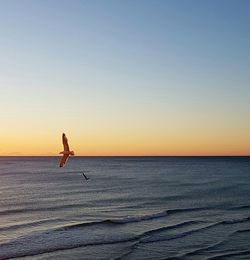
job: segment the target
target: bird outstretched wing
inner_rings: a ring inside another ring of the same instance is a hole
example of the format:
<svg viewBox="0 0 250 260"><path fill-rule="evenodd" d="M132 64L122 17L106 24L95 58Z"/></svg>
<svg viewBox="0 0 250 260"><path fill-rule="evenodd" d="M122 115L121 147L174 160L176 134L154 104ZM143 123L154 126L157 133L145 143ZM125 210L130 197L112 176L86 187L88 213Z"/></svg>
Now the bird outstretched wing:
<svg viewBox="0 0 250 260"><path fill-rule="evenodd" d="M64 154L62 158L61 159L60 163L60 167L63 167L67 160L68 160L69 154Z"/></svg>
<svg viewBox="0 0 250 260"><path fill-rule="evenodd" d="M65 151L69 151L68 139L67 138L65 134L63 132L62 139L64 150Z"/></svg>

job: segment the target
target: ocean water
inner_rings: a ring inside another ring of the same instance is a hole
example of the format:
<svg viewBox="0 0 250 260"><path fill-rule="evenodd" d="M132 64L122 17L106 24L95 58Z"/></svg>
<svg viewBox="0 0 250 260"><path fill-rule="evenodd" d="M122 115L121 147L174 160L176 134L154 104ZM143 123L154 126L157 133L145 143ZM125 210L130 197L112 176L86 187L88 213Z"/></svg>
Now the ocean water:
<svg viewBox="0 0 250 260"><path fill-rule="evenodd" d="M59 157L0 157L0 259L96 259L245 259L250 259L250 157L72 157L64 168L58 168ZM86 181L81 174L82 170L90 179Z"/></svg>

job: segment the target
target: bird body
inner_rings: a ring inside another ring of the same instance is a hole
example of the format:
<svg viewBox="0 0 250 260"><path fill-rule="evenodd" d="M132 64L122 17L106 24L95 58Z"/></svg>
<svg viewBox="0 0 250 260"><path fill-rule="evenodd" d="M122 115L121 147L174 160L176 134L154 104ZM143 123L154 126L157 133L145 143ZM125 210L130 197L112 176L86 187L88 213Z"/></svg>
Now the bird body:
<svg viewBox="0 0 250 260"><path fill-rule="evenodd" d="M70 155L74 155L74 151L70 151L68 143L68 140L64 132L62 135L62 139L64 150L58 154L63 154L63 156L60 161L59 167L63 167L66 163Z"/></svg>

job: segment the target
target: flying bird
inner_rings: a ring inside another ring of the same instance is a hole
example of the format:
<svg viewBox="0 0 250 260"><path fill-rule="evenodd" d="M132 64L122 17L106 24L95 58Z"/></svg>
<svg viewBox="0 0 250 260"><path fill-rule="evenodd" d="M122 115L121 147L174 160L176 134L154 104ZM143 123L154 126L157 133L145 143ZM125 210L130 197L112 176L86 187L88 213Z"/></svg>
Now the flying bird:
<svg viewBox="0 0 250 260"><path fill-rule="evenodd" d="M64 132L62 135L62 139L64 150L65 151L63 151L58 154L63 154L63 157L61 158L60 165L58 166L63 167L65 165L68 159L69 155L74 155L74 151L70 151L68 143L68 140Z"/></svg>
<svg viewBox="0 0 250 260"><path fill-rule="evenodd" d="M85 172L82 172L82 173L83 177L87 180L90 178L88 177L83 173Z"/></svg>

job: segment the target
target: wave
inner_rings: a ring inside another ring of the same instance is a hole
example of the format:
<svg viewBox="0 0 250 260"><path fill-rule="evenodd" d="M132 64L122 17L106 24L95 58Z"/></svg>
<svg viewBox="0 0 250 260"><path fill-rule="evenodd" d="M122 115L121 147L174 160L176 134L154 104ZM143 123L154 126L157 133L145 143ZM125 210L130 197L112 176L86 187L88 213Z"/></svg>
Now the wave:
<svg viewBox="0 0 250 260"><path fill-rule="evenodd" d="M164 217L168 215L168 211L163 211L159 212L146 215L136 216L128 216L123 218L117 219L113 219L107 220L108 222L113 223L124 224L134 222L138 222L148 220Z"/></svg>
<svg viewBox="0 0 250 260"><path fill-rule="evenodd" d="M182 212L194 211L198 210L211 209L209 208L206 207L202 208L182 208L176 209L164 210L159 212L136 216L126 216L118 218L107 219L99 221L90 222L86 222L77 224L75 224L63 227L62 229L66 229L75 228L92 225L101 224L126 224L131 223L144 221L151 220L168 216L168 215L177 213Z"/></svg>
<svg viewBox="0 0 250 260"><path fill-rule="evenodd" d="M250 219L250 217L242 217L244 218L240 218L228 220L224 220L217 223L218 224L226 224L224 225L231 224L235 224L244 222L248 222Z"/></svg>
<svg viewBox="0 0 250 260"><path fill-rule="evenodd" d="M175 229L185 226L196 224L198 224L202 222L194 221L186 221L184 222L178 223L173 225L162 227L157 229L151 230L145 232L140 236L144 237L150 235L154 235L155 233L159 233L159 232L168 230Z"/></svg>
<svg viewBox="0 0 250 260"><path fill-rule="evenodd" d="M142 240L143 243L147 243L158 242L172 240L179 239L197 232L200 232L207 229L211 228L214 225L207 225L200 228L192 229L187 231L172 235L168 236L160 237L152 237L146 238ZM175 227L174 227L172 228L177 228ZM167 229L166 227L165 231Z"/></svg>
<svg viewBox="0 0 250 260"><path fill-rule="evenodd" d="M131 223L138 222L155 219L163 217L165 217L168 215L168 211L162 211L160 212L143 215L135 216L127 216L119 218L108 219L97 221L90 222L86 222L70 225L59 228L56 230L64 230L73 229L81 227L88 226L104 224L104 225L107 224L107 225L112 224L116 225L117 224L126 224Z"/></svg>
<svg viewBox="0 0 250 260"><path fill-rule="evenodd" d="M178 239L192 234L198 232L202 232L218 225L227 225L249 221L249 217L229 220L225 220L208 224L207 222L190 220L171 225L149 230L138 234L133 233L135 232L128 233L126 225L130 223L145 221L167 216L169 211L162 211L145 215L112 219L108 219L100 221L87 222L65 226L45 231L34 232L27 235L9 241L1 244L0 259L4 259L27 256L35 255L52 252L59 250L70 249L85 246L90 246L112 244L131 242L133 246L141 243L143 244ZM112 228L117 225L120 225L119 232L117 232L117 228ZM124 233L120 228L124 227ZM246 232L246 230L242 230L242 232ZM172 230L175 230L173 235ZM170 231L170 233L164 233ZM93 227L94 224L96 228Z"/></svg>
<svg viewBox="0 0 250 260"><path fill-rule="evenodd" d="M205 252L209 250L213 250L223 245L227 242L228 238L240 233L246 233L250 232L250 229L241 229L233 232L228 236L216 243L208 246L199 248L194 250L190 252L184 253L186 254L181 255L181 257L187 257L192 256L198 254L202 252ZM235 224L244 222L249 220L249 218L242 218L240 219L236 219L232 220L222 221L212 224L209 226L206 227L208 228L213 227L218 225L231 224ZM223 254L219 255L224 257L229 256L232 254ZM220 259L219 256L209 258L206 259L218 259L216 258ZM236 255L238 255L237 253Z"/></svg>
<svg viewBox="0 0 250 260"><path fill-rule="evenodd" d="M2 210L0 212L0 216L3 215L15 214L20 213L36 212L51 211L61 210L68 209L83 207L90 206L93 204L89 202L90 203L88 203L70 204L53 206L43 207L35 208L37 207L33 207L27 208L29 207L18 208Z"/></svg>
<svg viewBox="0 0 250 260"><path fill-rule="evenodd" d="M1 210L0 212L0 216L2 215L6 215L22 213L35 212L52 211L68 209L86 207L90 207L94 204L91 202L87 202L83 203L67 204L61 205L57 205L45 207L26 207L9 209ZM128 216L120 219L116 219L108 220L111 222L118 223L139 222L137 221L148 220L155 218L165 216L168 214L182 213L183 212L195 211L210 210L215 208L205 207L195 207L193 208L184 208L170 209L162 211L157 213L153 213L152 215L145 215L133 217L134 216Z"/></svg>
<svg viewBox="0 0 250 260"><path fill-rule="evenodd" d="M115 244L128 242L132 242L132 246L142 241L143 238L165 230L178 228L183 226L187 226L196 223L195 221L187 221L182 223L178 223L174 225L151 230L138 234L116 233L116 229L112 229L109 227L105 228L105 227L94 229L92 226L83 230L77 225L56 229L50 230L46 232L36 232L23 237L20 237L14 240L1 244L0 259L5 259L35 255L52 252L59 250L70 249L85 246L90 246L110 244ZM161 215L161 214L154 213L146 216L157 217ZM83 223L84 226L95 223L91 223ZM112 222L96 222L100 224ZM117 223L115 221L111 224Z"/></svg>
<svg viewBox="0 0 250 260"><path fill-rule="evenodd" d="M178 213L185 212L199 211L208 210L214 210L214 207L193 207L191 208L182 208L172 209L168 210L168 214Z"/></svg>
<svg viewBox="0 0 250 260"><path fill-rule="evenodd" d="M56 219L46 219L35 221L20 223L15 224L2 227L0 227L0 232L3 231L7 231L14 230L27 227L30 227L42 224L55 223L59 223L57 222L62 221L64 220L60 219L54 218Z"/></svg>
<svg viewBox="0 0 250 260"><path fill-rule="evenodd" d="M91 246L111 244L115 244L128 242L132 242L138 239L139 237L135 235L124 235L118 234L110 236L107 236L106 232L100 234L99 232L91 236L91 230L85 233L85 232L68 231L68 232L56 230L53 230L45 232L39 232L35 233L15 239L5 243L1 244L0 256L0 260L7 259L30 256L53 252L60 250L71 249L84 246Z"/></svg>
<svg viewBox="0 0 250 260"><path fill-rule="evenodd" d="M241 229L243 230L238 230L233 233L233 235L239 233L246 233L250 232L250 229Z"/></svg>
<svg viewBox="0 0 250 260"><path fill-rule="evenodd" d="M226 249L224 253L222 253L222 252L210 257L206 258L206 260L211 260L220 259L225 257L229 258L227 257L238 256L250 255L250 251L248 250L240 251L232 253L229 251L231 251L229 248L227 251ZM186 257L191 257L196 255L202 252L204 252L208 250L214 249L221 245L225 243L226 240L222 240L212 245L210 245L206 247L199 248L193 251L180 255L180 257L186 259Z"/></svg>
<svg viewBox="0 0 250 260"><path fill-rule="evenodd" d="M232 210L241 210L250 209L250 205L240 205L242 206L238 206L230 208Z"/></svg>
<svg viewBox="0 0 250 260"><path fill-rule="evenodd" d="M180 213L185 212L197 211L210 210L215 208L205 207L194 207L192 208L181 208L165 210L159 212L142 215L136 216L126 216L118 218L108 219L99 221L89 222L72 225L72 227L76 227L88 225L101 224L99 223L106 224L124 224L143 221L150 220L158 218L165 217L168 215ZM82 203L78 204L71 204L46 207L35 208L20 208L8 209L0 211L0 216L3 215L32 212L49 211L54 211L64 209L71 209L77 207L85 207L90 205L90 203ZM250 220L250 216L245 218L229 220L225 220L218 223L216 224L231 224L248 221ZM64 228L70 228L70 226L68 226Z"/></svg>
<svg viewBox="0 0 250 260"><path fill-rule="evenodd" d="M193 256L205 251L209 250L214 249L225 243L226 239L224 239L220 241L211 245L210 245L196 249L190 252L185 253L180 256L183 257Z"/></svg>
<svg viewBox="0 0 250 260"><path fill-rule="evenodd" d="M231 253L222 253L215 256L213 256L206 259L209 260L217 260L225 258L227 259L238 256L248 256L248 258L243 258L245 259L249 259L250 257L250 250L242 250L244 251L240 251Z"/></svg>
<svg viewBox="0 0 250 260"><path fill-rule="evenodd" d="M77 226L86 225L90 225L102 223L124 224L128 223L144 221L167 216L167 215L191 211L197 211L211 209L207 207L203 207L205 208L184 208L174 209L164 210L160 212L143 215L137 216L126 216L119 218L107 219L102 221L78 224L75 225ZM45 207L41 207L37 208L33 207L26 207L10 209L2 210L0 212L0 216L2 215L6 215L22 213L34 212L53 211L66 209L70 209L82 207L91 206L91 203L87 202L86 203L72 204L61 205Z"/></svg>
<svg viewBox="0 0 250 260"><path fill-rule="evenodd" d="M197 221L190 221L182 222L182 223L167 227L163 227L155 230L151 230L144 233L143 233L142 237L146 237L145 239L144 239L140 242L147 243L157 242L171 240L182 238L191 234L204 231L220 225L227 225L240 223L249 221L250 217L245 217L247 218L242 218L229 220L225 220L209 224L206 224L200 227L196 228L176 234L168 236L160 237L155 236L157 237L152 236L156 233L159 233L159 231L165 231L171 229L175 229L184 226L201 224L207 222ZM243 233L244 232L249 232L250 230L248 229L246 230L240 230L235 232L235 233L239 232ZM145 236L151 235L149 238Z"/></svg>

